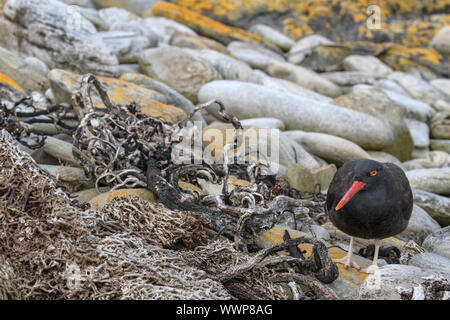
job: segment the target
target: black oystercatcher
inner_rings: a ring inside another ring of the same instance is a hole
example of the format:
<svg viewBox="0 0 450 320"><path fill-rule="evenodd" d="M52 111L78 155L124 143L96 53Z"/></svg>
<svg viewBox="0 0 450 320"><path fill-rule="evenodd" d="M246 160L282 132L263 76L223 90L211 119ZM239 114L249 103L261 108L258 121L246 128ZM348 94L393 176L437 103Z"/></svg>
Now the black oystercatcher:
<svg viewBox="0 0 450 320"><path fill-rule="evenodd" d="M351 236L349 251L345 257L333 261L344 264L346 268L350 266L367 273L373 273L377 268L378 251L381 243L381 239L393 236L400 233L406 229L413 207L413 197L409 183L402 169L391 163L382 163L367 159L346 162L336 173L329 188L326 201L326 211L332 223L340 230ZM354 237L369 239L375 239L375 253L372 265L362 270L352 257L353 243Z"/></svg>

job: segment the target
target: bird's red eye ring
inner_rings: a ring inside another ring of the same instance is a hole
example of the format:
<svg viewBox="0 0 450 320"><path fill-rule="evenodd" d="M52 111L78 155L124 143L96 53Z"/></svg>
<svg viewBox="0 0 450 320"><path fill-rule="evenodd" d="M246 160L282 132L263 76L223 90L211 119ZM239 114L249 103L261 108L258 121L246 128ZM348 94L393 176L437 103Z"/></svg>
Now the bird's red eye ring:
<svg viewBox="0 0 450 320"><path fill-rule="evenodd" d="M378 172L377 170L374 170L370 172L370 176L376 176Z"/></svg>

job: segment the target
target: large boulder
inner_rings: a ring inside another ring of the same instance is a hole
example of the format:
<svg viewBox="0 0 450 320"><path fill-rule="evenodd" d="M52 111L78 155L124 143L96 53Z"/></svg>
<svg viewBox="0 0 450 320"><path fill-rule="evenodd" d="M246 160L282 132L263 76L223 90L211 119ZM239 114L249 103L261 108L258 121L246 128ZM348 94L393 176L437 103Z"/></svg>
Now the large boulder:
<svg viewBox="0 0 450 320"><path fill-rule="evenodd" d="M395 137L389 125L384 121L368 114L334 105L305 98L258 85L236 81L215 81L205 85L200 89L198 97L200 104L218 98L223 102L227 110L240 119L245 119L259 117L276 117L284 122L287 130L299 130L331 134L352 141L366 149L379 150L391 145L394 141ZM218 116L217 107L211 106L208 110Z"/></svg>
<svg viewBox="0 0 450 320"><path fill-rule="evenodd" d="M342 138L327 134L312 132L306 132L298 130L293 131L287 131L283 133L298 143L299 143L309 152L337 165L340 166L349 161L367 158L371 158L369 154L356 144L348 140Z"/></svg>
<svg viewBox="0 0 450 320"><path fill-rule="evenodd" d="M187 98L195 103L197 100L197 93L203 85L212 81L221 79L222 77L218 71L209 63L203 59L197 58L183 49L175 47L161 47L145 50L140 57L139 62L142 71L149 76L166 84L182 94Z"/></svg>

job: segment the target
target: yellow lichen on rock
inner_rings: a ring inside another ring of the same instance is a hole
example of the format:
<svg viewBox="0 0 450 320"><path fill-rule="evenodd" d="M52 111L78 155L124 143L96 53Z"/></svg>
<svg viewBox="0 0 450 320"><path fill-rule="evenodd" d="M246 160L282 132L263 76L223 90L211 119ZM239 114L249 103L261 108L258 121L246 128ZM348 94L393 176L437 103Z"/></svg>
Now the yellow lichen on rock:
<svg viewBox="0 0 450 320"><path fill-rule="evenodd" d="M119 79L104 77L97 77L106 89L110 100L115 104L119 104L123 105L135 103L142 108L140 110L144 115L158 117L172 123L179 121L186 118L186 113L180 108L162 103L155 100L165 97L163 95L155 91L147 89L133 83ZM78 89L83 76L70 72L56 69L49 72L49 77L57 102L69 102L73 93ZM95 108L106 108L98 96L99 95L93 94L93 103Z"/></svg>
<svg viewBox="0 0 450 320"><path fill-rule="evenodd" d="M232 41L236 40L261 43L265 41L260 36L241 29L228 26L195 12L180 6L162 1L155 4L151 10L152 11L145 14L146 17L153 15L154 16L162 16L174 20L187 26L199 33L208 37L210 37L227 44Z"/></svg>
<svg viewBox="0 0 450 320"><path fill-rule="evenodd" d="M8 85L22 92L24 92L24 90L13 80L7 76L1 73L0 74L0 83L3 83Z"/></svg>
<svg viewBox="0 0 450 320"><path fill-rule="evenodd" d="M152 192L146 189L120 189L122 190L117 190L101 194L89 201L90 207L99 210L103 208L106 204L115 198L119 197L128 196L134 197L135 196L140 198L143 200L154 201L154 196Z"/></svg>

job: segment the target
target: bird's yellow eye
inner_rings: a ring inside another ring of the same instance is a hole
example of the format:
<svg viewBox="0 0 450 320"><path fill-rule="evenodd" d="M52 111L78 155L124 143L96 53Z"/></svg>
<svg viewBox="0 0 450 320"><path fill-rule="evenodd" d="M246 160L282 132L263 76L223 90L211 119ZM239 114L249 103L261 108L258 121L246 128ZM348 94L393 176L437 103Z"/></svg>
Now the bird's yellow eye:
<svg viewBox="0 0 450 320"><path fill-rule="evenodd" d="M378 172L377 170L374 170L370 172L371 177L372 176L376 176Z"/></svg>

